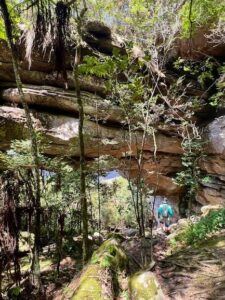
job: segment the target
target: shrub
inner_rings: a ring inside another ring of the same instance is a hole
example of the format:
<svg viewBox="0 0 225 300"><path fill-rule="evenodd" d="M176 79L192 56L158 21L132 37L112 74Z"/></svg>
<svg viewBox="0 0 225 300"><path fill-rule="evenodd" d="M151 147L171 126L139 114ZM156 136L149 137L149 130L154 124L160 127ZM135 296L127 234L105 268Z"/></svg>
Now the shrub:
<svg viewBox="0 0 225 300"><path fill-rule="evenodd" d="M188 245L192 245L196 243L205 239L209 233L215 232L221 229L225 228L225 208L222 209L210 211L208 215L204 217L201 218L200 221L187 227L185 230L180 233L175 237L175 241L181 241L182 239L182 242Z"/></svg>
<svg viewBox="0 0 225 300"><path fill-rule="evenodd" d="M201 240L206 238L207 234L217 231L223 228L225 228L225 208L223 209L215 210L210 212L207 216L203 217L199 222L190 226L187 231L187 243L190 244L196 243L199 240Z"/></svg>

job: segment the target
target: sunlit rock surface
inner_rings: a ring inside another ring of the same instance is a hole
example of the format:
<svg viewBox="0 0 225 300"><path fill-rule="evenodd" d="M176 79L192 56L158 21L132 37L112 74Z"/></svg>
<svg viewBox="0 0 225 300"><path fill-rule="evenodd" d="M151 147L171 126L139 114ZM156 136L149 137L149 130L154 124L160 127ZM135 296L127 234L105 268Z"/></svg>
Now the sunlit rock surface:
<svg viewBox="0 0 225 300"><path fill-rule="evenodd" d="M155 276L152 272L140 272L131 276L131 277L129 281L130 295L130 299L135 300L141 300L139 299L146 300L151 300L149 299L156 300L161 300L165 299L165 298L157 280Z"/></svg>
<svg viewBox="0 0 225 300"><path fill-rule="evenodd" d="M74 57L74 53L67 54L66 61L68 80L68 90L65 90L65 83L61 75L55 71L54 62L54 57L48 55L34 49L30 69L28 63L25 59L25 53L23 44L18 44L19 63L20 73L24 87L25 98L31 109L35 128L43 134L43 153L51 157L56 156L69 158L76 168L79 160L78 124L79 120L78 107L73 78L72 64ZM99 155L110 155L117 159L113 167L118 169L124 174L134 178L138 176L137 163L135 159L137 148L141 143L141 133L137 133L137 139L128 143L129 138L124 115L121 108L105 100L107 94L106 85L103 79L83 75L80 79L85 116L84 130L85 136L85 156L89 164ZM173 199L178 199L182 197L183 191L180 187L176 185L173 179L176 173L182 169L181 158L182 153L181 140L177 123L166 124L162 122L156 125L156 146L151 135L147 136L143 154L144 159L143 164L145 182L155 189L157 195L164 195ZM28 138L28 132L23 111L15 84L10 52L5 41L0 40L0 140L0 150L7 150L14 139ZM209 142L206 147L206 155L200 159L200 167L205 174L212 179L203 182L197 196L197 200L202 204L225 204L225 116L222 116L209 122L206 128L205 140ZM111 33L109 28L102 23L90 22L87 27L83 38L89 46L82 49L82 56L91 54L90 48L96 49L109 56L115 48L124 53L122 40ZM202 30L193 37L193 47L199 51L199 55L201 51L219 58L224 51L224 46L216 47L209 45L204 35L206 31ZM177 40L172 57L188 57L192 54L187 52L187 44L185 40ZM204 95L203 103L209 94L200 88L196 82L190 82L187 88L188 95ZM170 72L165 71L165 84L173 84L176 79ZM156 149L157 158L155 161L153 153ZM193 121L197 119L195 115ZM212 116L207 117L212 120Z"/></svg>

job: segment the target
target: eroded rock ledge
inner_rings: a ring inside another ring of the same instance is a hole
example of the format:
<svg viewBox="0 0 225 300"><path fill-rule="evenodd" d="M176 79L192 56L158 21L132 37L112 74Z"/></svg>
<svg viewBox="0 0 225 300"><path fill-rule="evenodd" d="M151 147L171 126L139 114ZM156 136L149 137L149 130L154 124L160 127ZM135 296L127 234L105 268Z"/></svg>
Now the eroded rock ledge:
<svg viewBox="0 0 225 300"><path fill-rule="evenodd" d="M32 64L30 70L24 58L24 50L22 45L18 45L20 60L20 72L24 87L25 98L32 110L32 115L36 129L42 132L44 138L43 153L50 156L71 157L75 166L79 156L78 129L78 108L76 96L74 91L75 87L73 81L71 63L74 55L67 56L68 82L69 90L63 90L64 82L60 75L55 72L53 60L36 51L32 57ZM134 160L131 159L131 165L126 164L126 155L129 151L131 158L135 154L137 146L135 141L128 147L126 138L128 133L124 124L124 116L121 109L105 100L106 92L104 81L98 78L83 76L80 80L86 117L85 124L85 154L88 161L94 160L99 155L110 155L118 159L115 167L125 172L129 171L131 176L135 177L137 173ZM144 149L144 170L146 182L153 187L158 186L157 190L158 194L178 198L182 194L182 190L173 182L172 177L182 168L181 161L182 150L176 125L157 124L156 142L157 146L157 163L153 160L154 144L151 136L147 137L147 142ZM10 53L5 42L0 39L0 136L1 140L0 149L4 151L9 149L12 140L26 138L28 134L25 124L25 118L15 85ZM224 204L225 190L225 117L223 116L208 124L205 139L209 141L207 148L207 155L201 162L201 169L207 174L213 177L213 181L204 184L198 194L197 199L201 204L212 203ZM95 24L94 28L91 24L87 30L86 41L91 47L96 48L106 54L111 54L114 47L123 50L119 42L114 38L106 27L100 27ZM207 98L207 93L193 83L189 95L203 95ZM166 82L174 82L174 77L166 72ZM185 53L185 49L181 48L177 53ZM87 50L83 48L83 55L88 54ZM141 142L141 135L138 135L138 142ZM97 124L96 114L101 123ZM186 47L184 42L181 47ZM207 50L205 43L203 48Z"/></svg>

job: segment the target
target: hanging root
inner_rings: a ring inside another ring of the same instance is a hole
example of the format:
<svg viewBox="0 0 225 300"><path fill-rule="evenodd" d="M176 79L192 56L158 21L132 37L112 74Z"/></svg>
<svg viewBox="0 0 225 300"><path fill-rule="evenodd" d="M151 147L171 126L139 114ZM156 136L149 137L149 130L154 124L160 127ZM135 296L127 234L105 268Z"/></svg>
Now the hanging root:
<svg viewBox="0 0 225 300"><path fill-rule="evenodd" d="M55 11L56 19L56 34L54 46L55 60L55 65L57 72L62 74L62 77L65 83L65 88L67 89L68 88L67 77L65 56L67 43L67 38L68 26L70 14L70 8L66 4L61 1L58 1L56 5Z"/></svg>
<svg viewBox="0 0 225 300"><path fill-rule="evenodd" d="M55 68L57 72L57 78L60 73L65 83L65 88L68 88L66 66L66 57L67 39L70 14L70 8L67 4L62 1L57 2L55 8L54 14L52 13L52 9L47 0L47 2L43 0L39 0L34 3L32 7L32 14L34 19L36 15L36 22L32 29L22 28L23 32L21 39L25 44L26 53L25 57L28 62L30 69L32 61L32 50L34 46L42 49L44 56L48 48L49 52L49 60L51 57L52 52L54 52Z"/></svg>

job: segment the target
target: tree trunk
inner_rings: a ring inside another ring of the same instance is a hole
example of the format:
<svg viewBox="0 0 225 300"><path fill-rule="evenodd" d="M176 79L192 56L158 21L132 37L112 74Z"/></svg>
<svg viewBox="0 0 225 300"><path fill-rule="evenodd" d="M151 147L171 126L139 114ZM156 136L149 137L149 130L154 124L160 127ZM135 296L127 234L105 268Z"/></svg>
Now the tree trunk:
<svg viewBox="0 0 225 300"><path fill-rule="evenodd" d="M79 129L80 163L80 197L81 207L82 219L83 227L82 225L83 241L83 261L85 262L87 261L88 253L87 254L88 248L88 244L87 246L88 238L88 220L87 209L86 186L85 163L84 141L83 130L84 114L83 107L83 103L81 97L79 81L78 79L79 73L78 67L79 67L81 55L81 47L82 46L78 45L76 51L75 63L74 70L74 76L76 88L79 110Z"/></svg>
<svg viewBox="0 0 225 300"><path fill-rule="evenodd" d="M79 65L81 61L81 32L82 18L86 10L86 7L83 8L85 9L81 11L80 16L77 17L77 27L78 37L75 57L74 70L74 77L76 90L77 98L79 109L79 135L80 157L80 194L81 210L82 218L83 250L83 263L87 262L88 256L88 217L87 208L86 185L85 162L85 156L84 137L83 133L84 113L83 104L81 96L80 86L79 79Z"/></svg>
<svg viewBox="0 0 225 300"><path fill-rule="evenodd" d="M64 230L65 214L62 212L59 213L58 221L58 225L57 240L57 245L56 243L57 249L56 248L57 256L57 275L59 278L60 270L60 264L62 257L62 244L63 240Z"/></svg>
<svg viewBox="0 0 225 300"><path fill-rule="evenodd" d="M40 230L40 188L39 171L38 167L39 163L38 158L38 151L36 134L33 125L31 117L27 103L26 103L23 91L22 86L17 59L15 46L13 43L12 26L9 13L6 2L5 0L0 0L0 6L3 16L8 44L11 52L12 58L13 67L16 83L22 105L24 109L25 113L27 126L28 128L31 141L31 150L34 163L35 167L34 168L34 176L35 184L34 191L35 195L34 208L35 232L35 239L33 252L32 273L32 283L39 292L41 288L40 270L39 259L39 252Z"/></svg>
<svg viewBox="0 0 225 300"><path fill-rule="evenodd" d="M142 191L139 191L140 203L140 208L141 210L140 215L141 221L142 235L145 235L145 223L144 210L143 199L143 195Z"/></svg>
<svg viewBox="0 0 225 300"><path fill-rule="evenodd" d="M139 203L140 197L139 191L140 192L138 185L137 183L136 188L137 188L136 193L136 198L137 214L137 221L139 229L139 235L141 236L143 235L141 221L140 206L140 201Z"/></svg>
<svg viewBox="0 0 225 300"><path fill-rule="evenodd" d="M4 260L0 259L0 300L4 299L2 297L2 281L3 277L2 279L3 265L3 261Z"/></svg>

